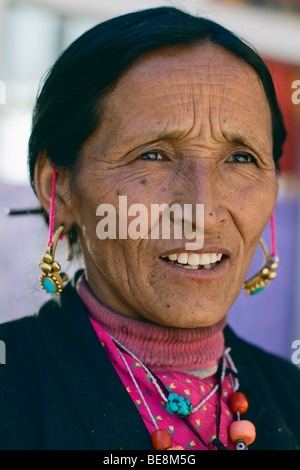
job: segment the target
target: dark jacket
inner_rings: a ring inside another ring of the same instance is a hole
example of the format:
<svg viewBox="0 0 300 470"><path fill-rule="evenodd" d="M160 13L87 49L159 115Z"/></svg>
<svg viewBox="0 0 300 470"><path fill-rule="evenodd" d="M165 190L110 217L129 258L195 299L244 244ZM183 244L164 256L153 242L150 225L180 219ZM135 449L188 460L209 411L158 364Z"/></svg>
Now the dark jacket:
<svg viewBox="0 0 300 470"><path fill-rule="evenodd" d="M0 449L56 449L153 450L149 434L135 406L113 368L89 321L86 308L77 293L73 281L66 285L59 298L53 298L42 307L37 315L0 325L0 339L6 343L6 364L0 364ZM249 449L300 449L300 371L293 365L239 339L230 328L225 327L226 346L231 348L231 355L239 373L240 389L249 399L249 409L243 417L253 422L257 431L257 438Z"/></svg>

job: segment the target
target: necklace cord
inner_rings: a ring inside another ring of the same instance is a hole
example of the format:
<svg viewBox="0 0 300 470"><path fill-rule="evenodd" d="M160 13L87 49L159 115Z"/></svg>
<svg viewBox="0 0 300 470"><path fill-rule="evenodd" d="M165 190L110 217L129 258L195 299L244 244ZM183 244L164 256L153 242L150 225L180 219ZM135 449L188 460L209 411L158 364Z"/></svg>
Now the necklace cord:
<svg viewBox="0 0 300 470"><path fill-rule="evenodd" d="M197 433L191 424L187 419L186 417L182 417L182 418L185 423L195 435L201 442L205 447L207 447L207 443L204 441L199 433ZM157 381L167 394L169 394L170 393L161 380L152 372Z"/></svg>
<svg viewBox="0 0 300 470"><path fill-rule="evenodd" d="M200 403L196 408L192 409L192 413L196 411L218 390L218 399L216 415L216 438L211 443L207 444L200 435L193 427L186 417L181 417L185 423L205 447L212 449L214 447L220 450L229 450L219 439L220 432L221 416L222 383L226 375L229 374L230 380L232 375L235 379L231 381L233 390L234 391L238 390L239 384L237 377L237 370L230 356L230 348L224 349L222 363L219 363L217 374L217 383L208 396L203 400ZM169 391L159 377L158 377L151 371L130 351L117 340L110 335L113 342L118 345L117 350L120 355L131 378L145 406L154 425L157 430L159 429L157 424L146 401L130 368L121 350L121 349L132 357L137 362L140 364L145 372L150 378L153 384L162 398L167 402L168 400ZM163 390L166 394L166 397L163 392ZM228 366L226 362L230 365Z"/></svg>
<svg viewBox="0 0 300 470"><path fill-rule="evenodd" d="M223 361L219 364L217 376L218 376L217 385L214 389L218 387L218 399L216 415L216 438L212 442L213 446L221 450L229 450L219 439L221 422L221 416L222 412L221 408L222 388L222 383L227 373L233 373L232 369L226 367L226 361L227 355L224 354ZM186 417L182 417L183 421L201 442L205 447L211 447L203 439L199 433L194 428L191 424ZM169 391L159 377L157 377L153 372L151 373L167 395L170 393ZM205 398L209 398L211 394ZM198 405L197 409L200 407ZM236 374L234 371L234 375Z"/></svg>
<svg viewBox="0 0 300 470"><path fill-rule="evenodd" d="M121 357L133 382L145 406L148 412L150 417L156 428L158 430L159 428L155 420L147 403L144 397L130 368L123 354L119 348L117 348L117 350Z"/></svg>

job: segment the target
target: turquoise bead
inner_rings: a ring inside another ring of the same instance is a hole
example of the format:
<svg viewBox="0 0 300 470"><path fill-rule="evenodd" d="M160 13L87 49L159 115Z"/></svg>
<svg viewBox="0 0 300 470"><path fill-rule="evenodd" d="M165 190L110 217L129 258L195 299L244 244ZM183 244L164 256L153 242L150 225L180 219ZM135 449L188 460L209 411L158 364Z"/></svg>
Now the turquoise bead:
<svg viewBox="0 0 300 470"><path fill-rule="evenodd" d="M254 291L251 292L251 295L257 294L258 293L265 289L266 286L263 286L259 288Z"/></svg>
<svg viewBox="0 0 300 470"><path fill-rule="evenodd" d="M48 278L45 278L43 282L43 286L47 292L51 293L55 293L56 292L56 288L52 280Z"/></svg>
<svg viewBox="0 0 300 470"><path fill-rule="evenodd" d="M168 397L168 400L166 406L166 411L171 414L176 414L180 416L181 417L186 417L190 415L192 411L192 406L189 400L175 393L171 393Z"/></svg>

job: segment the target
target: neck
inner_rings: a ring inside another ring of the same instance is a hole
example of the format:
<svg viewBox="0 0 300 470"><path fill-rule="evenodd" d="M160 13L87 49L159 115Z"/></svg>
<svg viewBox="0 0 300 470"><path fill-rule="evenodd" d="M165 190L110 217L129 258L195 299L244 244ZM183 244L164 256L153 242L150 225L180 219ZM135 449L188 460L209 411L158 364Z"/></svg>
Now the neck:
<svg viewBox="0 0 300 470"><path fill-rule="evenodd" d="M156 371L169 370L193 373L197 371L196 375L203 376L211 375L216 369L224 350L224 339L223 332L226 322L226 317L213 326L190 329L186 329L162 326L124 316L112 311L103 305L99 301L90 290L83 276L77 282L77 292L86 306L92 319L105 329L107 333L117 340L135 355L149 368Z"/></svg>

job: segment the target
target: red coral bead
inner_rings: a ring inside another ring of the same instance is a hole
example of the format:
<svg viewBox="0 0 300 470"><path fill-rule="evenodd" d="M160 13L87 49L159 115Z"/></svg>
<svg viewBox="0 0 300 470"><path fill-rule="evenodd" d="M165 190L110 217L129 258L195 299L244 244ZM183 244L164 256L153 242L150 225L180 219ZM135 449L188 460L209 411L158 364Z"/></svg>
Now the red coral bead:
<svg viewBox="0 0 300 470"><path fill-rule="evenodd" d="M241 420L233 422L230 426L229 431L229 437L232 442L235 443L238 441L244 441L247 446L253 443L255 439L256 435L256 433L255 426L250 421L246 420Z"/></svg>
<svg viewBox="0 0 300 470"><path fill-rule="evenodd" d="M172 447L172 440L170 434L164 429L158 429L152 433L152 443L155 450L165 450L171 447Z"/></svg>
<svg viewBox="0 0 300 470"><path fill-rule="evenodd" d="M231 396L229 400L229 404L231 409L235 414L239 412L241 415L245 413L248 409L248 401L246 397L243 393L239 392L234 392Z"/></svg>

